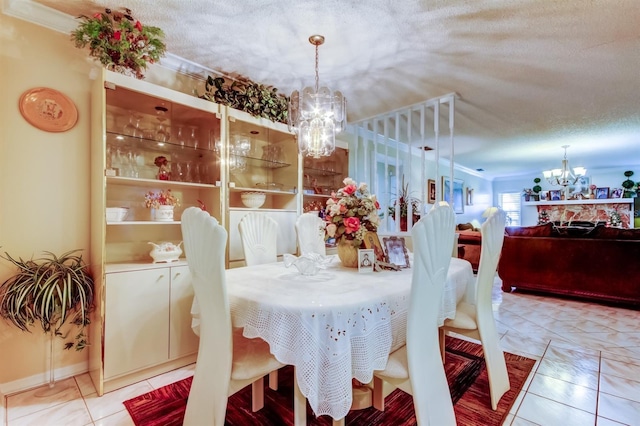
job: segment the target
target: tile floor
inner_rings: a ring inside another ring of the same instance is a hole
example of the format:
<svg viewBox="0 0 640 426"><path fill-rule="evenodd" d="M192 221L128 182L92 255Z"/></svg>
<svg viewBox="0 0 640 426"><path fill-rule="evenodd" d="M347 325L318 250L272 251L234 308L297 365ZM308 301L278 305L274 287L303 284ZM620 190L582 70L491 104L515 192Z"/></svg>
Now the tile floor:
<svg viewBox="0 0 640 426"><path fill-rule="evenodd" d="M517 426L539 425L586 426L640 425L640 312L590 303L516 293L505 294L499 289L500 282L497 278L494 290L495 312L503 350L527 356L538 360L504 424ZM6 411L4 422L7 426L30 425L124 426L133 424L122 401L194 374L192 365L98 397L87 374L82 375L59 382L69 387L52 398L35 397L36 389L5 397Z"/></svg>

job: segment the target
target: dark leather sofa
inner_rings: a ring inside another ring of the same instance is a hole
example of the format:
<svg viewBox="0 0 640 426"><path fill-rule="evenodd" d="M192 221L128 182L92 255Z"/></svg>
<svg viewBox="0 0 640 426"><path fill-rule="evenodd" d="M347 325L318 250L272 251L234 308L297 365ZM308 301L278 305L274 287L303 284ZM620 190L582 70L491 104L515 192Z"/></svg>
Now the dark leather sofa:
<svg viewBox="0 0 640 426"><path fill-rule="evenodd" d="M559 295L604 302L610 302L640 309L640 230L609 228L601 225L590 228L573 227L559 228L550 224L528 227L507 227L497 273L503 281L502 290L507 292L520 289L555 295Z"/></svg>
<svg viewBox="0 0 640 426"><path fill-rule="evenodd" d="M473 271L477 272L480 257L481 247L481 233L479 228L474 228L472 224L468 223L469 224L459 224L456 228L456 232L458 235L458 257L466 260L471 263Z"/></svg>

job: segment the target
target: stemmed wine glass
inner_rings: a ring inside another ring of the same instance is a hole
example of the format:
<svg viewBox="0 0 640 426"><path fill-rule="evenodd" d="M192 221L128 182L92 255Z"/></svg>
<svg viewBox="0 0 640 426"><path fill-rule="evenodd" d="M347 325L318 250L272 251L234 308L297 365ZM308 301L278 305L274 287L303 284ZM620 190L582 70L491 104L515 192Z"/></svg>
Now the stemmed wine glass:
<svg viewBox="0 0 640 426"><path fill-rule="evenodd" d="M157 119L159 122L156 132L156 139L160 142L166 142L170 139L170 134L167 128L165 127L164 122L166 119L166 114L167 108L162 106L156 106Z"/></svg>
<svg viewBox="0 0 640 426"><path fill-rule="evenodd" d="M141 116L131 113L129 116L129 121L124 127L123 131L125 135L136 137L143 137L143 132L141 128L140 129L140 124Z"/></svg>
<svg viewBox="0 0 640 426"><path fill-rule="evenodd" d="M195 126L190 126L190 134L188 138L189 143L187 144L190 146L194 148L195 149L197 149L199 145L199 141L196 135L197 129L199 129Z"/></svg>

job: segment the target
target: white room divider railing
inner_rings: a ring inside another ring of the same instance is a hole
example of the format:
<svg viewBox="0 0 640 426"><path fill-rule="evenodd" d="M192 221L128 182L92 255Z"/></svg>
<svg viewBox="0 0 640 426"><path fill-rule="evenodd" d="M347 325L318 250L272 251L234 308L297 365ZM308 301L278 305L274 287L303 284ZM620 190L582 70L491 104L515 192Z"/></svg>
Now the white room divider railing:
<svg viewBox="0 0 640 426"><path fill-rule="evenodd" d="M400 217L400 205L394 203L405 188L410 201L407 206L407 230L410 230L414 222L414 218L427 211L432 203L443 199L443 189L440 166L441 160L446 159L449 167L449 178L453 183L454 171L454 130L455 100L460 97L455 92L425 101L407 107L354 123L350 127L351 137L349 141L350 163L349 169L352 178L359 182L367 182L372 193L377 195L381 208L382 223L379 229L380 233L404 233L400 225L401 221L391 219ZM441 125L448 128L449 144L441 144ZM449 185L449 199L453 200L453 185Z"/></svg>

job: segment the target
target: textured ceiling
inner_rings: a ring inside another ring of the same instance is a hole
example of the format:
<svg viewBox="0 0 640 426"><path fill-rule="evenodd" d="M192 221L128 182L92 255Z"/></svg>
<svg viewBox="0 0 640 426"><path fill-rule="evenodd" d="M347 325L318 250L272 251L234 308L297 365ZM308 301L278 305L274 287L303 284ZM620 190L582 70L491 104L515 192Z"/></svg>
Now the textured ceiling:
<svg viewBox="0 0 640 426"><path fill-rule="evenodd" d="M243 75L257 82L273 85L286 94L314 82L314 49L307 39L312 34L323 34L327 40L320 48L320 84L344 92L348 102L348 118L350 123L455 91L461 97L456 103L456 162L471 169L483 168L485 177L512 175L560 167L564 144L570 145L568 156L571 164L590 168L640 166L640 0L456 0L404 1L376 0L358 1L336 0L249 1L193 0L65 1L41 0L35 1L73 16L88 14L110 8L128 7L145 24L159 26L165 31L168 52L228 75Z"/></svg>

